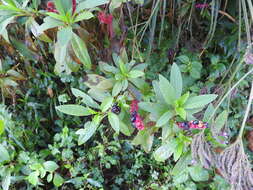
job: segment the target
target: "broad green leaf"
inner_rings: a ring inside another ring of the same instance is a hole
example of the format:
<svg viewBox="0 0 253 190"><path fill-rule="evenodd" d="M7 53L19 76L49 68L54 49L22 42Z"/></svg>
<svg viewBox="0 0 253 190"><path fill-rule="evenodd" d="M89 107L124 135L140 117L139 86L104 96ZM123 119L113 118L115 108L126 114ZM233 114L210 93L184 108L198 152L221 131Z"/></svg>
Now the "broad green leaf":
<svg viewBox="0 0 253 190"><path fill-rule="evenodd" d="M49 173L47 177L47 182L50 183L52 181L53 177L53 173Z"/></svg>
<svg viewBox="0 0 253 190"><path fill-rule="evenodd" d="M71 90L74 96L76 97L80 97L82 98L82 102L86 104L87 106L98 109L100 108L98 104L88 95L82 91L78 89L74 88L71 88Z"/></svg>
<svg viewBox="0 0 253 190"><path fill-rule="evenodd" d="M144 76L144 72L137 70L133 70L129 72L129 77L132 78L137 78L143 76Z"/></svg>
<svg viewBox="0 0 253 190"><path fill-rule="evenodd" d="M153 88L156 95L157 100L160 102L165 103L165 99L164 99L161 91L159 86L159 82L157 81L152 81Z"/></svg>
<svg viewBox="0 0 253 190"><path fill-rule="evenodd" d="M202 181L207 181L209 179L209 175L207 170L203 169L203 167L196 165L198 166L193 166L189 168L189 172L192 179L197 182Z"/></svg>
<svg viewBox="0 0 253 190"><path fill-rule="evenodd" d="M73 35L72 28L70 27L67 27L63 28L57 32L57 44L58 42L60 46L63 46L68 45L69 42L72 38L72 33Z"/></svg>
<svg viewBox="0 0 253 190"><path fill-rule="evenodd" d="M174 87L170 84L168 80L161 75L159 75L159 87L162 94L167 104L173 105L175 101L176 98L175 91Z"/></svg>
<svg viewBox="0 0 253 190"><path fill-rule="evenodd" d="M122 82L120 81L118 81L114 84L112 92L112 96L114 97L118 95L122 89Z"/></svg>
<svg viewBox="0 0 253 190"><path fill-rule="evenodd" d="M54 0L54 3L57 10L61 15L65 15L66 13L63 6L62 1L63 0Z"/></svg>
<svg viewBox="0 0 253 190"><path fill-rule="evenodd" d="M80 116L87 116L92 114L91 110L85 107L80 105L70 104L64 104L66 105L61 105L56 107L57 110L61 112L69 115Z"/></svg>
<svg viewBox="0 0 253 190"><path fill-rule="evenodd" d="M46 13L45 14L51 17L60 21L67 22L67 18L65 16L57 14L58 13L48 12Z"/></svg>
<svg viewBox="0 0 253 190"><path fill-rule="evenodd" d="M187 93L186 93L180 97L177 101L179 105L179 106L183 106L188 99L190 94L188 91Z"/></svg>
<svg viewBox="0 0 253 190"><path fill-rule="evenodd" d="M99 187L99 188L103 187L101 183L100 182L95 180L91 178L87 178L87 182L91 184L92 186Z"/></svg>
<svg viewBox="0 0 253 190"><path fill-rule="evenodd" d="M4 127L5 129L4 122L3 120L0 120L0 136L4 131Z"/></svg>
<svg viewBox="0 0 253 190"><path fill-rule="evenodd" d="M151 149L153 144L154 137L154 133L153 130L145 129L146 130L139 131L137 135L135 137L132 142L135 145L141 145L141 146L144 150L144 151L148 153Z"/></svg>
<svg viewBox="0 0 253 190"><path fill-rule="evenodd" d="M108 115L108 119L112 127L115 131L117 133L119 133L120 130L119 117L115 114L111 112L109 112Z"/></svg>
<svg viewBox="0 0 253 190"><path fill-rule="evenodd" d="M86 0L78 4L76 11L77 13L86 9L91 9L99 6L105 4L109 3L109 0Z"/></svg>
<svg viewBox="0 0 253 190"><path fill-rule="evenodd" d="M75 21L76 22L78 22L82 20L87 20L94 17L94 15L89 11L85 11L81 13L76 16Z"/></svg>
<svg viewBox="0 0 253 190"><path fill-rule="evenodd" d="M101 105L101 110L102 112L106 112L112 105L113 101L113 97L108 97L104 99Z"/></svg>
<svg viewBox="0 0 253 190"><path fill-rule="evenodd" d="M201 75L201 72L202 66L200 62L192 62L192 67L190 73L191 77L196 78L194 79L199 79Z"/></svg>
<svg viewBox="0 0 253 190"><path fill-rule="evenodd" d="M213 132L217 134L218 133L219 133L221 129L222 129L226 122L227 121L228 113L225 109L223 112L219 114L217 118L216 118L212 128Z"/></svg>
<svg viewBox="0 0 253 190"><path fill-rule="evenodd" d="M38 175L39 177L39 172L37 171L33 171L35 172L30 173L28 177L27 178L30 183L35 186L38 184L39 180Z"/></svg>
<svg viewBox="0 0 253 190"><path fill-rule="evenodd" d="M89 69L91 68L91 60L85 43L79 36L73 33L73 37L71 43L72 41L72 47L75 53L75 54L78 58L84 65L86 67Z"/></svg>
<svg viewBox="0 0 253 190"><path fill-rule="evenodd" d="M176 58L178 59L183 63L189 63L190 61L190 60L186 55L182 55Z"/></svg>
<svg viewBox="0 0 253 190"><path fill-rule="evenodd" d="M179 67L174 63L171 68L170 80L171 84L174 88L175 90L175 94L176 98L179 98L180 97L182 93L183 83L181 73Z"/></svg>
<svg viewBox="0 0 253 190"><path fill-rule="evenodd" d="M98 126L98 125L93 122L87 122L86 124L85 122L84 129L80 129L75 133L79 135L78 141L78 145L84 144L86 142L90 139L95 132Z"/></svg>
<svg viewBox="0 0 253 190"><path fill-rule="evenodd" d="M203 107L208 104L212 102L212 101L216 99L217 95L213 94L208 94L210 95L203 95L192 97L190 97L187 101L184 106L185 109L193 109Z"/></svg>
<svg viewBox="0 0 253 190"><path fill-rule="evenodd" d="M0 145L0 163L7 161L11 160L10 159L9 153L8 152L5 147L1 144Z"/></svg>
<svg viewBox="0 0 253 190"><path fill-rule="evenodd" d="M176 112L181 118L185 120L186 118L186 114L187 114L184 108L180 107L176 107L175 110Z"/></svg>
<svg viewBox="0 0 253 190"><path fill-rule="evenodd" d="M115 67L108 64L104 62L100 61L99 63L99 67L101 71L106 73L107 72L116 74L118 71L119 70Z"/></svg>
<svg viewBox="0 0 253 190"><path fill-rule="evenodd" d="M181 159L177 162L172 171L172 175L176 176L180 174L180 173L185 171L186 169L187 171L188 166L192 159L191 154L189 151L188 153L184 154L184 156L180 158Z"/></svg>
<svg viewBox="0 0 253 190"><path fill-rule="evenodd" d="M209 104L206 110L205 111L203 119L203 121L206 121L207 122L210 118L214 110L214 108L213 104Z"/></svg>
<svg viewBox="0 0 253 190"><path fill-rule="evenodd" d="M174 159L174 161L177 161L179 159L183 152L184 144L183 142L178 142L177 147L176 145L175 151L173 155Z"/></svg>
<svg viewBox="0 0 253 190"><path fill-rule="evenodd" d="M156 124L157 127L160 127L164 125L173 117L173 113L170 111L168 111L162 115L159 119ZM151 108L152 110L152 107Z"/></svg>
<svg viewBox="0 0 253 190"><path fill-rule="evenodd" d="M173 182L176 184L181 184L187 181L189 178L188 172L182 172L177 175L173 177ZM186 190L197 190L195 189L183 189Z"/></svg>
<svg viewBox="0 0 253 190"><path fill-rule="evenodd" d="M37 37L38 36L45 31L51 28L53 28L58 27L63 25L64 23L49 16L45 17L43 20L43 24L38 27L39 28L34 28L34 30L32 30L33 34Z"/></svg>
<svg viewBox="0 0 253 190"><path fill-rule="evenodd" d="M134 130L131 126L127 125L123 122L120 120L120 132L127 136L131 136L131 135Z"/></svg>
<svg viewBox="0 0 253 190"><path fill-rule="evenodd" d="M43 165L46 171L50 172L54 172L55 170L59 168L59 166L53 161L47 161L43 163Z"/></svg>
<svg viewBox="0 0 253 190"><path fill-rule="evenodd" d="M5 190L9 190L9 189L11 182L11 174L9 170L6 175L5 173L5 175L2 179L2 189Z"/></svg>
<svg viewBox="0 0 253 190"><path fill-rule="evenodd" d="M11 16L10 18L9 16L7 17L3 20L1 20L0 25L0 35L2 35L7 26L10 24L15 17L16 16Z"/></svg>
<svg viewBox="0 0 253 190"><path fill-rule="evenodd" d="M55 173L54 176L53 183L56 187L60 187L64 182L64 179L57 173Z"/></svg>
<svg viewBox="0 0 253 190"><path fill-rule="evenodd" d="M84 84L88 86L89 88L93 89L104 90L108 90L112 88L113 86L113 80L111 79L106 79L105 77L95 74L89 74L85 76L85 80Z"/></svg>
<svg viewBox="0 0 253 190"><path fill-rule="evenodd" d="M171 140L171 141L166 144L165 144L161 146L154 152L154 156L155 160L160 162L164 161L170 157L174 152L176 147L176 143L175 140Z"/></svg>

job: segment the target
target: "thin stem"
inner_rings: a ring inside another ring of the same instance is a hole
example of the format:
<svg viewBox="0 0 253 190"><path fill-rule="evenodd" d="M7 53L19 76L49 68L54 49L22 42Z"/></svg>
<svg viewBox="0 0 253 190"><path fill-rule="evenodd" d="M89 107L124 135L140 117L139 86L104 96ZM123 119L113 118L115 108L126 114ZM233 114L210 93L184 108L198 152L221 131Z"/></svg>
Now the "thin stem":
<svg viewBox="0 0 253 190"><path fill-rule="evenodd" d="M248 102L244 117L241 128L240 129L239 136L238 134L238 139L241 139L243 134L243 133L246 123L248 117L252 102L253 98L253 80L251 83L251 89Z"/></svg>

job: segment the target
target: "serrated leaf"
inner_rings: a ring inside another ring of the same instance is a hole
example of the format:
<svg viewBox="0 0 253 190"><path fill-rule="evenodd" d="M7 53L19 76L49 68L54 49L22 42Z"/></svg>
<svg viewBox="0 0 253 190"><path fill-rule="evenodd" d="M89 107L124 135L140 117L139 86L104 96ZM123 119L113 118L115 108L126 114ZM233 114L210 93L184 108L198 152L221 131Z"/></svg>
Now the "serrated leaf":
<svg viewBox="0 0 253 190"><path fill-rule="evenodd" d="M170 84L168 80L161 75L159 75L159 87L164 99L165 99L166 103L170 105L173 105L175 101L176 98L175 91L174 87Z"/></svg>
<svg viewBox="0 0 253 190"><path fill-rule="evenodd" d="M61 105L56 107L57 110L61 112L69 115L78 116L85 116L92 115L92 114L91 110L85 107L80 105L70 104L64 104L66 105Z"/></svg>
<svg viewBox="0 0 253 190"><path fill-rule="evenodd" d="M183 83L181 73L179 67L174 63L171 68L170 80L171 84L174 88L175 90L175 94L176 98L179 98L181 96L182 92Z"/></svg>
<svg viewBox="0 0 253 190"><path fill-rule="evenodd" d="M50 172L54 172L55 170L59 168L59 166L53 161L47 161L43 163L43 165L46 171Z"/></svg>
<svg viewBox="0 0 253 190"><path fill-rule="evenodd" d="M101 105L101 110L102 112L106 112L112 105L113 101L113 97L108 97L104 99Z"/></svg>
<svg viewBox="0 0 253 190"><path fill-rule="evenodd" d="M157 127L160 127L164 125L173 117L173 113L170 111L168 111L162 115L159 119L156 124ZM151 108L152 110L152 107Z"/></svg>
<svg viewBox="0 0 253 190"><path fill-rule="evenodd" d="M115 131L117 133L119 133L120 129L119 119L117 115L111 112L109 112L108 115L108 119L112 127Z"/></svg>
<svg viewBox="0 0 253 190"><path fill-rule="evenodd" d="M217 95L213 94L208 94L210 95L203 95L192 97L190 97L187 101L184 106L185 109L193 109L203 107L208 104L212 102L212 101L216 99Z"/></svg>

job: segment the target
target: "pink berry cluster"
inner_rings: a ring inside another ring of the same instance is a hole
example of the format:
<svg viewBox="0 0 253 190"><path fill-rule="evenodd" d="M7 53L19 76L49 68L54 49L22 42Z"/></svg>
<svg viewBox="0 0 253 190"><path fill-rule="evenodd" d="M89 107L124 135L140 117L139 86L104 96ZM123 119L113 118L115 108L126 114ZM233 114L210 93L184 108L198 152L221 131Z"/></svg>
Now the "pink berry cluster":
<svg viewBox="0 0 253 190"><path fill-rule="evenodd" d="M141 117L138 112L138 102L137 100L133 100L130 106L131 121L134 126L139 130L143 130L145 128L144 125L143 121Z"/></svg>

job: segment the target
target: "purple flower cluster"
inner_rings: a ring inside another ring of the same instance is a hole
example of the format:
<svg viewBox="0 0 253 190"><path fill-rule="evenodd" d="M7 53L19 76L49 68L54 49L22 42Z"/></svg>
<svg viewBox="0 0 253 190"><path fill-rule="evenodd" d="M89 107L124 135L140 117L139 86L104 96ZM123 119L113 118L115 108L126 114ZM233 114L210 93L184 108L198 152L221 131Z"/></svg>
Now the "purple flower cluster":
<svg viewBox="0 0 253 190"><path fill-rule="evenodd" d="M207 3L199 3L195 5L195 8L199 9L208 8L209 6L209 4Z"/></svg>

